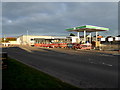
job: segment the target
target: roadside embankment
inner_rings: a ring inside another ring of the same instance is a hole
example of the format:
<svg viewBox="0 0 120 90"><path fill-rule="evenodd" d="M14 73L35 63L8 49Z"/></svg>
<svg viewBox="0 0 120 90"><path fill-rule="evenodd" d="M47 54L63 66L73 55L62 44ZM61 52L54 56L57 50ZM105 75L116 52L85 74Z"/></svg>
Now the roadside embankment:
<svg viewBox="0 0 120 90"><path fill-rule="evenodd" d="M7 61L8 67L9 68L3 69L3 73L2 73L3 75L2 84L3 82L2 86L3 84L2 88L3 90L7 88L8 89L13 89L17 88L15 89L24 88L30 88L35 89L33 88L39 89L43 89L58 88L71 88L80 89L76 87L75 87L64 82L58 79L48 75L42 72L32 68L17 61L13 59L9 58L8 59Z"/></svg>

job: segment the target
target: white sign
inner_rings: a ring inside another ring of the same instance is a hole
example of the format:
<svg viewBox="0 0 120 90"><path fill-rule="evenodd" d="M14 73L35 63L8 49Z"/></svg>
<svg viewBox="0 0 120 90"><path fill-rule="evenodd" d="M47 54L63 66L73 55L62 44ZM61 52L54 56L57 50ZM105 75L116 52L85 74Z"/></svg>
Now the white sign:
<svg viewBox="0 0 120 90"><path fill-rule="evenodd" d="M108 38L108 41L113 41L113 38Z"/></svg>
<svg viewBox="0 0 120 90"><path fill-rule="evenodd" d="M76 43L77 39L76 41L77 37L72 37L72 43Z"/></svg>
<svg viewBox="0 0 120 90"><path fill-rule="evenodd" d="M120 37L115 37L115 41L119 41L120 39Z"/></svg>
<svg viewBox="0 0 120 90"><path fill-rule="evenodd" d="M101 38L101 41L105 41L105 38Z"/></svg>
<svg viewBox="0 0 120 90"><path fill-rule="evenodd" d="M6 39L7 38L4 38L4 42Z"/></svg>

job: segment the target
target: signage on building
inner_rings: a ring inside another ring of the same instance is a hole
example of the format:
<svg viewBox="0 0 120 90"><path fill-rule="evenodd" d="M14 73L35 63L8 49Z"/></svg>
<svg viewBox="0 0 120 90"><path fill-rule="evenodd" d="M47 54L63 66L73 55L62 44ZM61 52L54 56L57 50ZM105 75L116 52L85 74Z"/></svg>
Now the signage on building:
<svg viewBox="0 0 120 90"><path fill-rule="evenodd" d="M115 37L115 41L120 41L120 37Z"/></svg>
<svg viewBox="0 0 120 90"><path fill-rule="evenodd" d="M108 38L108 41L113 41L113 38Z"/></svg>
<svg viewBox="0 0 120 90"><path fill-rule="evenodd" d="M76 43L77 41L77 37L72 37L72 43Z"/></svg>
<svg viewBox="0 0 120 90"><path fill-rule="evenodd" d="M105 38L101 38L101 41L105 41Z"/></svg>

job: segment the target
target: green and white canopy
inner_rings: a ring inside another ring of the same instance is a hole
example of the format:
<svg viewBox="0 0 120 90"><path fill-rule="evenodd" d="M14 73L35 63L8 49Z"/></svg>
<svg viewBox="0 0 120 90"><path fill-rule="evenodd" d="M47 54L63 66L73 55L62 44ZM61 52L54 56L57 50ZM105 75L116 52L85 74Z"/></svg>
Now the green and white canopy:
<svg viewBox="0 0 120 90"><path fill-rule="evenodd" d="M65 29L68 31L83 32L85 31L88 32L93 32L104 31L108 31L109 29L110 28L101 27L89 25L83 25L85 26L80 26L72 28Z"/></svg>

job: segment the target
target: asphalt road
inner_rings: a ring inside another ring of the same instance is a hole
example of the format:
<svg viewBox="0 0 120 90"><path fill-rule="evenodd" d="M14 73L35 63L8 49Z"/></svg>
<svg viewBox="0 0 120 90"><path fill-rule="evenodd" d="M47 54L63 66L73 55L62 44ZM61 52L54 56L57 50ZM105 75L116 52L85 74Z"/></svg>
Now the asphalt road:
<svg viewBox="0 0 120 90"><path fill-rule="evenodd" d="M118 64L119 64L118 60L118 56L94 52L78 51L74 50L62 49L48 49L42 48L26 47L22 47L22 49L18 47L11 47L7 48L3 48L3 51L8 53L9 56L22 62L33 67L38 69L51 75L60 79L64 82L66 82L79 87L84 88L117 88L118 86Z"/></svg>

